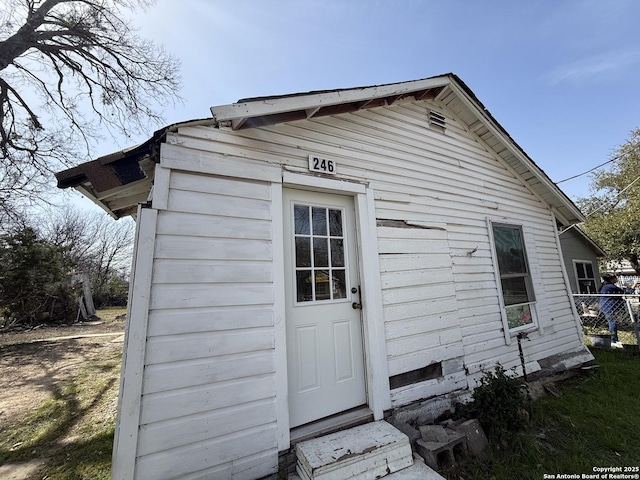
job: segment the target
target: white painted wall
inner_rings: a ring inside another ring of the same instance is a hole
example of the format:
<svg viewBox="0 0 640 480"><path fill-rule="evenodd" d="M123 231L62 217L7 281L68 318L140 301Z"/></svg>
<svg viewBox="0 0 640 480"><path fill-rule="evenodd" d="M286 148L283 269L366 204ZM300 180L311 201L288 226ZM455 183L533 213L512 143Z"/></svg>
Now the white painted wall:
<svg viewBox="0 0 640 480"><path fill-rule="evenodd" d="M137 448L137 479L178 478L254 478L273 473L277 465L274 346L272 236L270 213L271 184L187 173L173 170L170 174L166 209L158 212L139 433Z"/></svg>
<svg viewBox="0 0 640 480"><path fill-rule="evenodd" d="M529 370L536 370L537 360L580 346L554 234L554 219L549 209L473 134L448 111L428 102L408 102L394 106L234 132L205 127L186 127L168 136L162 152L160 185L156 183L153 205L158 211L137 454L137 478L258 478L276 470L278 445L287 444L277 426L283 407L276 400L276 366L282 363L275 351L277 298L274 285L281 285L282 266L274 265L273 226L273 186L282 181L282 171L307 173L309 153L337 161L337 178L365 184L374 194L373 210L380 223L376 230L379 260L388 374L395 375L441 361L444 376L391 391L393 407L473 385L483 368L490 368L499 360L506 368L520 366L517 344L504 332L486 219L523 225L534 278L541 327L523 343ZM428 128L427 108L437 108L447 117L448 127L444 133ZM402 221L415 228L396 228L383 221Z"/></svg>

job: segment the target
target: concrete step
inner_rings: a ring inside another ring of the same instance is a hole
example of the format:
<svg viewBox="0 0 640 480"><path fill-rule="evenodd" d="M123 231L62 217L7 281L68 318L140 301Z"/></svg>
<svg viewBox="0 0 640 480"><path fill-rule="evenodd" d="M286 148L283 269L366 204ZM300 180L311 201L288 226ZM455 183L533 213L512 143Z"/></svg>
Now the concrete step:
<svg viewBox="0 0 640 480"><path fill-rule="evenodd" d="M388 475L384 477L384 480L446 480L442 476L428 466L418 457L411 466ZM302 480L298 475L294 474L288 476L288 480Z"/></svg>
<svg viewBox="0 0 640 480"><path fill-rule="evenodd" d="M301 480L343 480L348 478L355 480L373 480L409 467L413 464L412 450L407 436L386 422L377 421L296 444L297 472Z"/></svg>

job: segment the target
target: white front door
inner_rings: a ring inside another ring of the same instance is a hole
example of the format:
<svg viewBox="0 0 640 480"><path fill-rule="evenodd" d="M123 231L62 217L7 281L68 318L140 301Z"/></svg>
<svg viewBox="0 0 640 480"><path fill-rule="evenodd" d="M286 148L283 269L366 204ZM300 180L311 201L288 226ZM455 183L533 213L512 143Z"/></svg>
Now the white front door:
<svg viewBox="0 0 640 480"><path fill-rule="evenodd" d="M284 226L287 348L290 426L295 427L366 403L366 394L360 309L356 308L360 302L358 277L353 199L349 197L294 190L283 190Z"/></svg>

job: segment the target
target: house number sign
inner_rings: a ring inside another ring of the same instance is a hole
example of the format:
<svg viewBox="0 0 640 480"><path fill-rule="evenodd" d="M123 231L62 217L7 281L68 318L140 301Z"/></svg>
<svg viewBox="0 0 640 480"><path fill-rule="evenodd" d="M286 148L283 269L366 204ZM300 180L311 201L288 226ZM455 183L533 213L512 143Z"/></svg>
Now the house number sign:
<svg viewBox="0 0 640 480"><path fill-rule="evenodd" d="M334 160L330 160L313 155L309 155L309 170L312 171L335 175L336 173L337 164Z"/></svg>

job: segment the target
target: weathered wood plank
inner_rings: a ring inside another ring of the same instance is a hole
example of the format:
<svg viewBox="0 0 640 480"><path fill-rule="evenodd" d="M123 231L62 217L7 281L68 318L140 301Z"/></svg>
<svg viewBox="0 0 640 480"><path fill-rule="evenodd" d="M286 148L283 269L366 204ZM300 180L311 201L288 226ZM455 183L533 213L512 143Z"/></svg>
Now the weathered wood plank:
<svg viewBox="0 0 640 480"><path fill-rule="evenodd" d="M464 371L448 376L443 380L435 379L396 389L391 392L392 406L397 407L422 399L426 396L430 397L442 395L458 390L463 389L467 387L467 380Z"/></svg>
<svg viewBox="0 0 640 480"><path fill-rule="evenodd" d="M274 341L271 328L252 328L231 331L213 332L203 332L195 334L187 334L168 337L152 337L148 339L145 360L145 365L175 362L192 359L197 359L249 352L254 352L274 349Z"/></svg>
<svg viewBox="0 0 640 480"><path fill-rule="evenodd" d="M413 270L418 271L451 267L451 256L446 253L435 252L423 254L389 254L381 255L379 260L380 266L380 270L383 274L388 273L409 271Z"/></svg>
<svg viewBox="0 0 640 480"><path fill-rule="evenodd" d="M381 275L381 281L384 289L399 288L413 286L419 286L432 285L443 282L452 277L450 268L444 267L436 267L432 269L425 269L413 271L405 271L390 273L385 273Z"/></svg>
<svg viewBox="0 0 640 480"><path fill-rule="evenodd" d="M271 223L267 220L249 220L245 218L230 217L207 214L199 214L162 211L159 215L158 222L158 234L203 237L254 239L271 240Z"/></svg>
<svg viewBox="0 0 640 480"><path fill-rule="evenodd" d="M215 195L206 193L186 191L187 190L170 190L168 201L169 209L173 211L181 212L207 214L239 218L266 220L270 220L270 205L268 201L257 199L239 199L235 197Z"/></svg>
<svg viewBox="0 0 640 480"><path fill-rule="evenodd" d="M152 310L149 315L148 337L190 333L209 332L238 329L239 328L270 327L274 325L273 313L270 305L265 306L251 307L242 306L195 308L180 310L173 309L161 310Z"/></svg>
<svg viewBox="0 0 640 480"><path fill-rule="evenodd" d="M171 283L193 283L197 284L204 283L271 283L273 279L273 270L271 262L229 262L222 260L181 259L177 260L171 259L157 259L154 266L153 279L154 284Z"/></svg>
<svg viewBox="0 0 640 480"><path fill-rule="evenodd" d="M203 307L226 306L243 306L272 304L274 300L274 294L272 284L253 284L245 283L240 286L236 284L225 284L214 283L210 284L157 284L152 286L151 293L151 309L181 309Z"/></svg>
<svg viewBox="0 0 640 480"><path fill-rule="evenodd" d="M204 358L200 358L193 360L171 361L166 363L147 365L144 372L143 395L193 386L209 384L223 381L275 372L274 353L270 350L262 351Z"/></svg>
<svg viewBox="0 0 640 480"><path fill-rule="evenodd" d="M389 371L389 375L395 375L418 369L436 362L440 362L445 360L458 358L464 355L463 347L458 343L430 347L428 350L423 350L405 353L404 355L392 357L388 359ZM425 397L431 395L427 392L425 392Z"/></svg>
<svg viewBox="0 0 640 480"><path fill-rule="evenodd" d="M166 143L161 143L161 165L167 168L204 174L208 174L269 182L281 182L281 170L279 166L233 156L224 156L210 152L202 151Z"/></svg>
<svg viewBox="0 0 640 480"><path fill-rule="evenodd" d="M162 392L146 395L143 404L140 425L153 423L215 410L233 405L239 405L255 401L273 398L275 394L274 381L272 374L217 383L209 385L193 387L176 390L169 392Z"/></svg>
<svg viewBox="0 0 640 480"><path fill-rule="evenodd" d="M405 320L409 321L416 318L421 318L427 315L431 316L454 312L459 312L457 302L444 302L439 298L429 300L420 300L413 302L405 302L397 304L388 304L383 307L384 312L385 324L393 323L397 321L401 322Z"/></svg>
<svg viewBox="0 0 640 480"><path fill-rule="evenodd" d="M182 259L225 260L260 261L264 260L268 261L272 260L271 242L266 240L241 239L243 240L175 236L169 235L158 235L156 241L155 258Z"/></svg>
<svg viewBox="0 0 640 480"><path fill-rule="evenodd" d="M198 442L171 451L156 453L139 458L137 472L141 479L180 478L191 472L197 472L201 470L208 469L215 465L225 465L225 469L220 471L222 476L213 475L208 478L231 478L233 467L232 461L237 461L237 452L244 452L244 458L266 450L271 450L277 454L277 447L274 443L275 439L275 425L265 425L258 429L250 429L204 442ZM265 475L272 473L277 469L277 456L275 465L265 464L264 469Z"/></svg>
<svg viewBox="0 0 640 480"><path fill-rule="evenodd" d="M455 292L453 284L448 283L444 284L437 284L426 286L416 286L394 289L387 289L383 291L383 301L385 305L419 301L426 301L438 299L444 302L455 302Z"/></svg>
<svg viewBox="0 0 640 480"><path fill-rule="evenodd" d="M454 329L459 323L457 312L453 311L434 315L428 312L425 316L408 320L393 322L386 322L385 327L388 342L396 339L408 337L415 335L419 335L447 331Z"/></svg>
<svg viewBox="0 0 640 480"><path fill-rule="evenodd" d="M461 333L459 329L446 329L442 330L423 333L417 333L409 336L388 340L387 345L387 353L389 358L399 357L416 352L421 352L429 349L451 344L455 345L460 344L462 337Z"/></svg>
<svg viewBox="0 0 640 480"><path fill-rule="evenodd" d="M268 183L245 180L237 180L225 177L219 177L178 171L174 171L171 176L170 187L172 189L189 191L226 196L237 197L241 199L249 199L270 201L271 197L270 192L270 186Z"/></svg>
<svg viewBox="0 0 640 480"><path fill-rule="evenodd" d="M143 425L140 430L139 451L139 456L143 456L157 452L169 450L199 442L206 442L236 432L249 429L257 429L266 424L273 424L276 420L274 399L267 399L245 404L235 405L225 408L170 420Z"/></svg>

